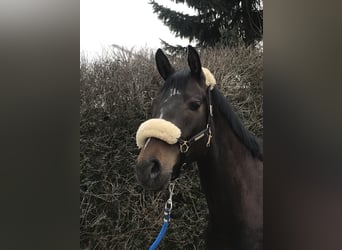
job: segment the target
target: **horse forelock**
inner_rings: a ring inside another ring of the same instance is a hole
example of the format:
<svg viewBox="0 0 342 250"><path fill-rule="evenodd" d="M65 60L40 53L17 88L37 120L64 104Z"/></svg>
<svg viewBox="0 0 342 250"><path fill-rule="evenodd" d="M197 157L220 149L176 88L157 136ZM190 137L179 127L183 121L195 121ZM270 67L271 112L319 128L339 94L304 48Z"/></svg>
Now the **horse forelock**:
<svg viewBox="0 0 342 250"><path fill-rule="evenodd" d="M191 76L191 73L189 69L183 69L177 71L168 78L163 86L161 90L163 97L173 96L174 95L181 94L184 90ZM203 77L204 75L204 84L212 90L216 84L216 80L214 76L208 68L202 67Z"/></svg>
<svg viewBox="0 0 342 250"><path fill-rule="evenodd" d="M190 70L186 69L181 70L177 71L166 80L161 90L162 97L165 98L183 93L186 87L188 81L190 77Z"/></svg>

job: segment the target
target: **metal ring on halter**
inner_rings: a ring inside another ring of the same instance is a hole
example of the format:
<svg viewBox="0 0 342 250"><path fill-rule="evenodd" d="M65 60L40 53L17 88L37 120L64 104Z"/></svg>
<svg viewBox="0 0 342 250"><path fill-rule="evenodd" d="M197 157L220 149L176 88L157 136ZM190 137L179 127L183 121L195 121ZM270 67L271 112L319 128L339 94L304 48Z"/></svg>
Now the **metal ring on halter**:
<svg viewBox="0 0 342 250"><path fill-rule="evenodd" d="M186 153L189 149L189 146L188 141L183 141L179 144L180 148L180 152L182 153Z"/></svg>

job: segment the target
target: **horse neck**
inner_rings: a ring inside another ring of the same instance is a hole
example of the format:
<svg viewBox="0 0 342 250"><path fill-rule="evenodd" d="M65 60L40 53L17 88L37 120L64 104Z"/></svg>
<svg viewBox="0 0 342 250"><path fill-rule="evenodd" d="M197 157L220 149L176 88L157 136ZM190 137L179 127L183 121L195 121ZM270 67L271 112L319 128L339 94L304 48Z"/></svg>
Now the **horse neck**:
<svg viewBox="0 0 342 250"><path fill-rule="evenodd" d="M230 128L222 126L222 121L215 120L213 131L214 137L213 137L211 146L206 155L202 159L197 162L198 163L201 185L206 196L209 209L210 217L220 217L220 210L232 211L231 207L235 205L233 199L238 197L234 194L237 190L235 186L238 175L238 167L240 167L242 158L239 153L244 151L243 145L238 140Z"/></svg>
<svg viewBox="0 0 342 250"><path fill-rule="evenodd" d="M262 203L262 192L262 163L258 160L254 159L248 149L239 140L232 130L229 124L221 117L216 115L213 125L213 138L211 146L206 155L196 163L198 163L201 185L205 194L209 210L209 230L215 231L216 234L229 234L233 235L244 233L246 233L246 227L256 229L262 227L262 207L254 204Z"/></svg>

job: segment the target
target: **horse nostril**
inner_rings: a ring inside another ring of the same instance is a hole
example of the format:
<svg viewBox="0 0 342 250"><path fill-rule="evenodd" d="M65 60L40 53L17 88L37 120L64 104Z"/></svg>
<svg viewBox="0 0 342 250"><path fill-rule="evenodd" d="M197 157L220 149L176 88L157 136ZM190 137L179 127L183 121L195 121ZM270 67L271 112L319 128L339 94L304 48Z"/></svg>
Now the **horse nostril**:
<svg viewBox="0 0 342 250"><path fill-rule="evenodd" d="M153 179L154 179L159 175L161 168L160 164L158 160L152 160L151 163L150 178Z"/></svg>

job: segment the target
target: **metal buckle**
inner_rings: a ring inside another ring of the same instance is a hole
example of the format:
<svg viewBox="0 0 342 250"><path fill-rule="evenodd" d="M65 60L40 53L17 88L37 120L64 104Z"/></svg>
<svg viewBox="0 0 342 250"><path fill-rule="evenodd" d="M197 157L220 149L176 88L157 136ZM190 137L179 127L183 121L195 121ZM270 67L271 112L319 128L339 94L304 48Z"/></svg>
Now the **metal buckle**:
<svg viewBox="0 0 342 250"><path fill-rule="evenodd" d="M212 136L211 128L208 126L208 138L207 142L206 147L210 147Z"/></svg>
<svg viewBox="0 0 342 250"><path fill-rule="evenodd" d="M186 153L189 149L188 141L182 141L179 146L180 146L180 152L182 153Z"/></svg>

